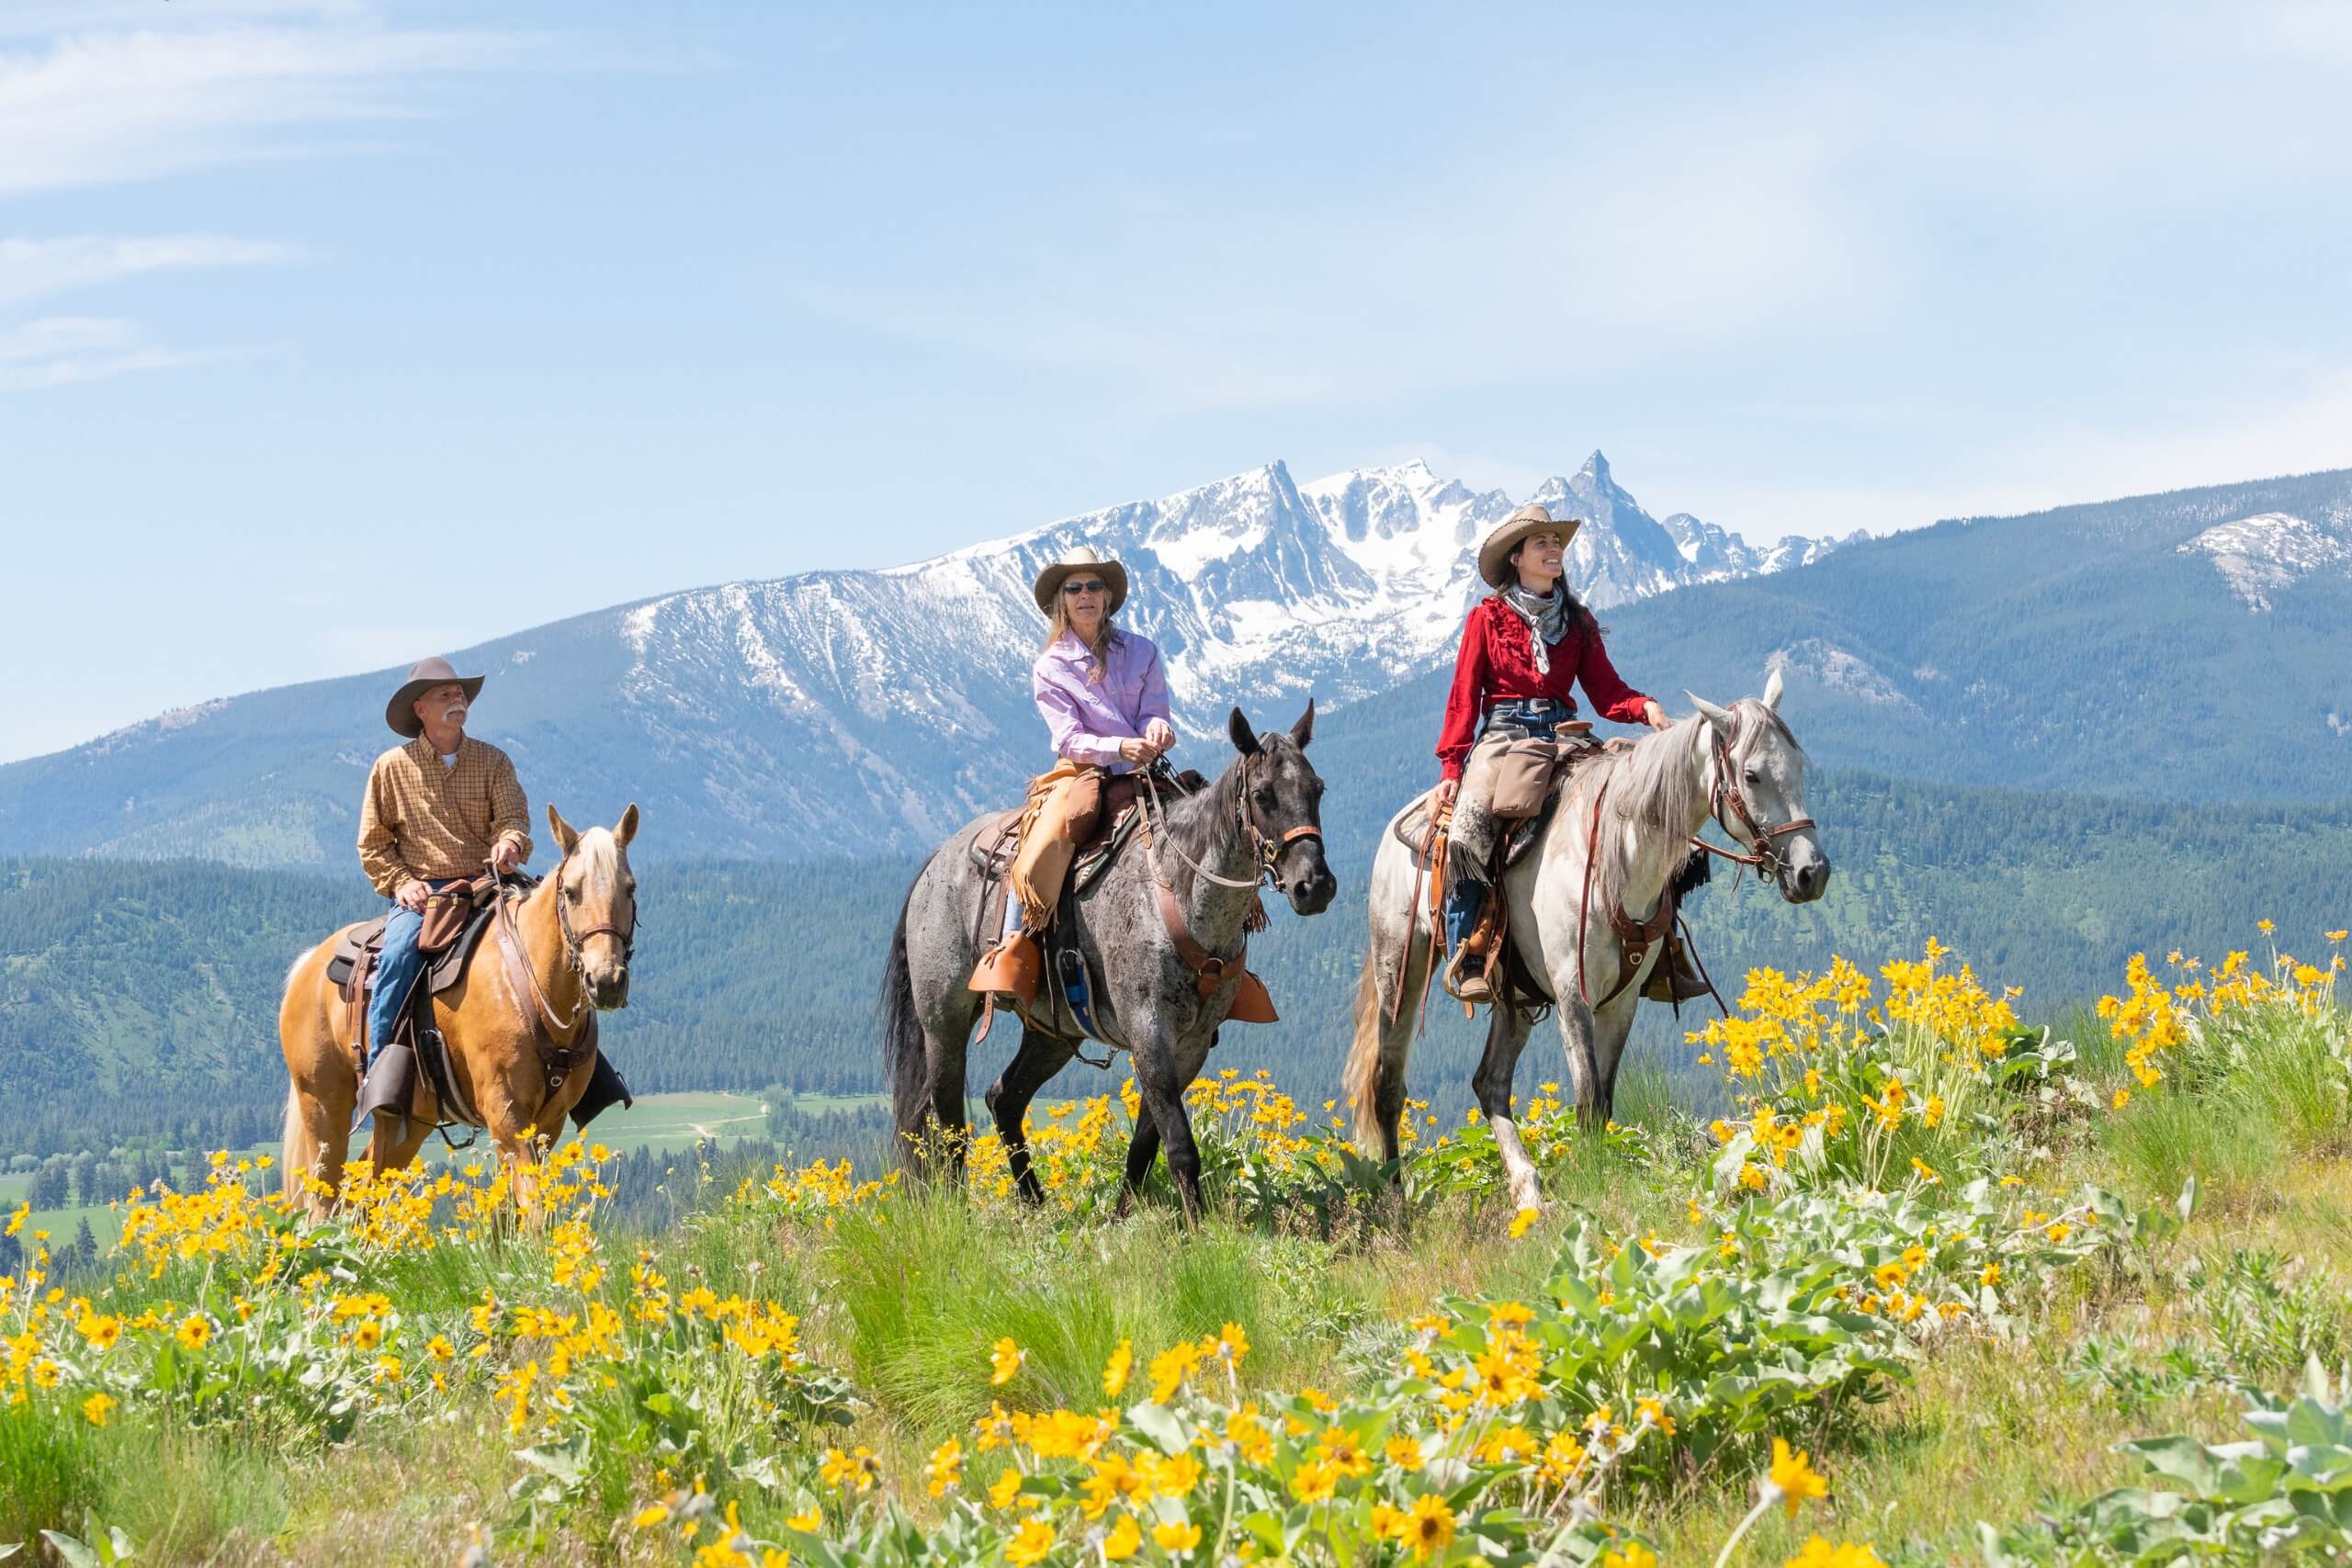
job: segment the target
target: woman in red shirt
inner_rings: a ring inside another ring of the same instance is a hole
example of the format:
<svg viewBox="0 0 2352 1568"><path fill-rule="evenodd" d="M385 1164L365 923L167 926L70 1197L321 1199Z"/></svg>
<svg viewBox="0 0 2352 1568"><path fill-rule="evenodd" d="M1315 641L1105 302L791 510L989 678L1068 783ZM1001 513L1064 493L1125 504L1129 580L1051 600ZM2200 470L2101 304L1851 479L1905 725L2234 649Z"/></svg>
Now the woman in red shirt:
<svg viewBox="0 0 2352 1568"><path fill-rule="evenodd" d="M1453 807L1449 863L1454 869L1444 910L1447 942L1453 954L1448 987L1467 1000L1487 1000L1483 975L1464 972L1463 939L1472 929L1487 894L1484 877L1493 845L1495 822L1487 808L1496 758L1510 740L1529 736L1548 738L1577 711L1571 692L1577 681L1602 716L1663 730L1670 724L1658 703L1627 685L1608 659L1598 621L1569 589L1562 575L1565 549L1581 520L1555 521L1544 507L1532 504L1519 509L1483 543L1478 555L1479 576L1495 592L1474 606L1467 618L1437 750L1442 771L1437 801Z"/></svg>

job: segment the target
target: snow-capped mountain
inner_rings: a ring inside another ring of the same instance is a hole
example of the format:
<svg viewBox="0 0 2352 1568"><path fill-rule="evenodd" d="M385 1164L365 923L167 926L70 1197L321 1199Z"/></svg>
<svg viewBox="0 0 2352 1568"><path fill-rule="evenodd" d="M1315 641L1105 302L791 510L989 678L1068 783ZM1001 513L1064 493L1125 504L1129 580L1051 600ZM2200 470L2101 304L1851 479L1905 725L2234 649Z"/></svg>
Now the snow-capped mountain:
<svg viewBox="0 0 2352 1568"><path fill-rule="evenodd" d="M1476 491L1418 462L1351 471L1299 486L1280 462L1160 500L1107 508L922 562L879 570L813 572L677 592L517 634L459 657L493 675L477 719L485 736L514 750L527 780L620 803L667 787L650 841L673 853L810 853L925 846L983 807L1013 797L1042 750L1027 676L1044 628L1029 589L1039 569L1082 543L1124 561L1132 583L1125 621L1160 644L1180 722L1207 762L1229 705L1286 723L1311 695L1327 707L1369 697L1449 660L1476 584L1475 547L1517 503L1504 491ZM0 850L213 854L267 863L345 860L365 768L381 746L379 676L264 692L176 712L58 755L0 769ZM1767 552L1682 513L1661 525L1616 482L1598 452L1576 474L1544 481L1532 498L1583 524L1569 548L1569 581L1594 606L1606 609L1684 584L1762 571L1830 549L1830 541L1792 540Z"/></svg>

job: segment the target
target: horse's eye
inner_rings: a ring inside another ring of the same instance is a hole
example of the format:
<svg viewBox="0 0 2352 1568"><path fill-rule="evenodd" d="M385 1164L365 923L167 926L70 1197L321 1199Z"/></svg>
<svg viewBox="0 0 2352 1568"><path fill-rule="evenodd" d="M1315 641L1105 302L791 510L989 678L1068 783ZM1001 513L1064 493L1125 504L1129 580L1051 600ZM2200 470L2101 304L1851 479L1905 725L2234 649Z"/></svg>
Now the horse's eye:
<svg viewBox="0 0 2352 1568"><path fill-rule="evenodd" d="M564 898L576 903L580 897L580 893L577 888L567 886L562 891Z"/></svg>
<svg viewBox="0 0 2352 1568"><path fill-rule="evenodd" d="M1752 786L1759 784L1761 781L1760 773L1758 770L1751 768L1745 772L1745 779L1747 784Z"/></svg>

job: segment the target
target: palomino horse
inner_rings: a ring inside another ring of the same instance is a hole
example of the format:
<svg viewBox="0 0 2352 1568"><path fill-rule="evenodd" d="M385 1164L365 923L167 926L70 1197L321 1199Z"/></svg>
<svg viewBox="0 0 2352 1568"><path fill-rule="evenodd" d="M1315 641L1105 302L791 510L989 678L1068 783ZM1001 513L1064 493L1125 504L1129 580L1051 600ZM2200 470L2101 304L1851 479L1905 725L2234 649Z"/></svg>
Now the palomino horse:
<svg viewBox="0 0 2352 1568"><path fill-rule="evenodd" d="M1498 895L1509 897L1508 936L1525 972L1547 990L1559 1023L1578 1113L1590 1123L1611 1113L1615 1076L1646 976L1664 945L1653 940L1634 974L1623 980L1613 912L1654 911L1710 816L1750 852L1740 859L1773 879L1788 902L1811 902L1825 892L1831 869L1803 804L1804 755L1777 711L1783 685L1776 668L1762 695L1722 708L1693 697L1698 715L1635 741L1630 750L1583 762L1532 852L1510 871ZM1355 1036L1344 1076L1360 1144L1395 1161L1410 1046L1433 955L1432 928L1414 853L1396 832L1410 806L1392 818L1375 853L1370 893L1370 940L1355 1005ZM1521 1208L1539 1205L1541 1186L1511 1117L1515 1067L1533 1023L1529 1011L1496 1005L1473 1087ZM1597 847L1587 889L1588 846Z"/></svg>
<svg viewBox="0 0 2352 1568"><path fill-rule="evenodd" d="M594 1011L626 1006L636 886L626 852L639 822L637 806L628 806L616 828L575 831L550 805L547 817L562 857L554 871L512 907L511 921L503 914L482 939L458 984L433 998L434 1020L448 1044L451 1072L506 1163L518 1203L527 1201L535 1165L592 1080L594 1048L571 1057L556 1088L548 1052L582 1043ZM356 1021L324 971L340 932L297 959L288 976L280 1015L281 1042L290 1077L284 1128L283 1164L287 1194L306 1199L312 1218L323 1217L341 1184L358 1087L351 1046ZM411 1119L379 1113L366 1156L379 1174L413 1161L438 1117L438 1103L427 1077L420 1073ZM313 1174L329 1189L323 1195L307 1186Z"/></svg>
<svg viewBox="0 0 2352 1568"><path fill-rule="evenodd" d="M1318 821L1322 783L1305 757L1314 718L1312 703L1289 732L1257 736L1237 706L1227 728L1238 755L1212 786L1168 807L1143 845L1131 845L1084 894L1063 901L1059 918L1064 938L1080 952L1096 986L1093 1009L1101 1033L1128 1047L1145 1116L1125 1162L1128 1192L1140 1184L1162 1144L1188 1219L1200 1216L1199 1159L1182 1095L1197 1075L1240 984L1245 930L1261 874L1270 874L1300 915L1320 913L1338 890L1324 858ZM984 884L970 851L993 817L969 824L933 855L910 886L889 950L881 998L885 1050L903 1158L912 1167L934 1140L959 1173L966 1124L966 1054L982 998L966 987L980 953ZM1029 1161L1022 1122L1030 1099L1076 1052L1081 1041L1032 1029L987 1100L1024 1197L1044 1198Z"/></svg>

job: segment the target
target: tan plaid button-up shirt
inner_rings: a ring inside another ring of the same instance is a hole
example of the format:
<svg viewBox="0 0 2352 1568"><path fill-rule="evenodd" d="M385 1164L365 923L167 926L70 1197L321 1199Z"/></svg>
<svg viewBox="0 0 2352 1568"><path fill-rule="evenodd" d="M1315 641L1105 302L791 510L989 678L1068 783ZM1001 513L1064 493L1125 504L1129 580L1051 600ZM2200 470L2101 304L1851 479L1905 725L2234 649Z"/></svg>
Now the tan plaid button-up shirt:
<svg viewBox="0 0 2352 1568"><path fill-rule="evenodd" d="M381 754L373 764L361 810L357 844L364 869L375 889L389 898L407 881L473 876L482 873L498 840L512 838L523 861L532 854L527 803L510 759L499 749L471 738L461 739L454 765L447 768L430 740L422 736Z"/></svg>

